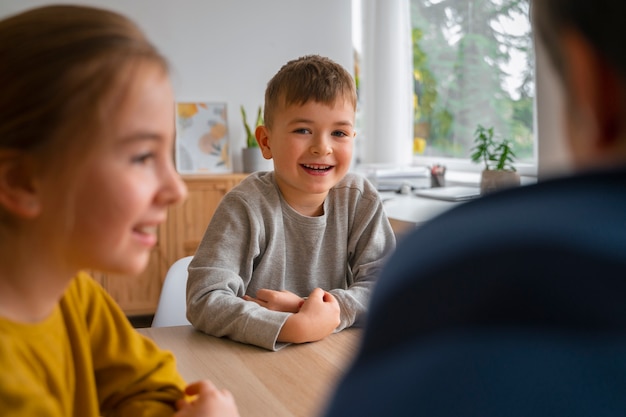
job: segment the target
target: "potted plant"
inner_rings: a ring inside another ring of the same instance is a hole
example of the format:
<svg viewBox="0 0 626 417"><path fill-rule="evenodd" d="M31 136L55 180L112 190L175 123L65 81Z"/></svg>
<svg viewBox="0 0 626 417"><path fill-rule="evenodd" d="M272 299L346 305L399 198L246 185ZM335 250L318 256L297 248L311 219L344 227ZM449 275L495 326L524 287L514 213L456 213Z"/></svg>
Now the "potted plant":
<svg viewBox="0 0 626 417"><path fill-rule="evenodd" d="M471 158L474 163L484 163L484 168L481 175L481 182L480 184L481 194L485 194L503 189L520 185L520 178L514 165L516 157L512 149L510 141L504 139L500 141L494 139L494 132L493 127L489 128L478 125L474 135L474 146L472 150Z"/></svg>
<svg viewBox="0 0 626 417"><path fill-rule="evenodd" d="M244 107L240 106L241 115L246 135L246 145L242 150L243 171L249 173L268 169L268 162L264 158L259 148L254 132L249 125L247 121L247 116ZM259 106L256 119L255 128L263 124L262 107Z"/></svg>

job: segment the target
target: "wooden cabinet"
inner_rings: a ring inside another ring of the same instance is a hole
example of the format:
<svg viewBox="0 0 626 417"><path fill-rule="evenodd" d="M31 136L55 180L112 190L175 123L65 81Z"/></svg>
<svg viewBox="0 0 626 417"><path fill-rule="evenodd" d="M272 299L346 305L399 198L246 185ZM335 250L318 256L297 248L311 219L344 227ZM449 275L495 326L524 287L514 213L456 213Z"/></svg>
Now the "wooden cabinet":
<svg viewBox="0 0 626 417"><path fill-rule="evenodd" d="M153 250L146 270L138 276L133 277L97 272L91 272L94 277L118 303L127 315L149 315L155 312L165 274L171 265L180 258L194 254L208 224L223 196L249 174L217 174L213 175L197 175L183 177L188 189L188 197L183 204L169 208L167 221L158 228L158 243Z"/></svg>
<svg viewBox="0 0 626 417"><path fill-rule="evenodd" d="M220 176L208 176L186 177L185 182L188 188L188 197L184 204L170 208L168 219L161 231L160 239L167 255L167 264L170 265L178 259L195 253L197 247L218 205L225 194L242 180L248 174L232 174Z"/></svg>

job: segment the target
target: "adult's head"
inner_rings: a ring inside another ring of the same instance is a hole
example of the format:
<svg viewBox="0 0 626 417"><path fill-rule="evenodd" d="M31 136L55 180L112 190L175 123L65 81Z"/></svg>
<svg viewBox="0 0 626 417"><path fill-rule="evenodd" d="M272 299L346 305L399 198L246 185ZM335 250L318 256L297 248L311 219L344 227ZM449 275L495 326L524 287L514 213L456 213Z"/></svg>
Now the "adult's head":
<svg viewBox="0 0 626 417"><path fill-rule="evenodd" d="M594 169L626 164L626 52L623 47L626 35L621 29L626 11L626 3L609 0L588 1L582 0L533 0L532 11L535 32L543 43L562 83L565 91L566 133L574 164L580 169Z"/></svg>

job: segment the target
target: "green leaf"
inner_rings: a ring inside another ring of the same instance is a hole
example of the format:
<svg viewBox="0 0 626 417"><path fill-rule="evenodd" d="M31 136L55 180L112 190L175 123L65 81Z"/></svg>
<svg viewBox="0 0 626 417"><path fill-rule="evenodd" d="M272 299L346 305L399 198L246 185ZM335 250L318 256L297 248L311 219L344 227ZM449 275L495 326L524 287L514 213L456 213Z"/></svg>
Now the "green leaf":
<svg viewBox="0 0 626 417"><path fill-rule="evenodd" d="M504 139L501 141L494 140L494 127L486 128L479 124L475 130L474 139L476 146L472 150L471 158L474 163L478 163L482 160L486 170L492 169L501 170L508 170L515 171L514 163L516 157L511 147L510 141Z"/></svg>
<svg viewBox="0 0 626 417"><path fill-rule="evenodd" d="M254 132L251 129L247 122L247 116L243 105L241 105L240 108L242 118L244 127L246 132L246 146L249 148L258 147L258 144L256 140ZM262 110L260 105L257 116L257 126L262 123ZM261 123L258 123L260 119Z"/></svg>

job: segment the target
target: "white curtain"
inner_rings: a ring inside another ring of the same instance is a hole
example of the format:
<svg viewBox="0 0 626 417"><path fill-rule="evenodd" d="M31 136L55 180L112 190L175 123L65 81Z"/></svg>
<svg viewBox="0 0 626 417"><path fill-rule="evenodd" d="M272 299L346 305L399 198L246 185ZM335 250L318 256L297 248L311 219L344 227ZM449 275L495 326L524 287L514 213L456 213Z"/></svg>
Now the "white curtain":
<svg viewBox="0 0 626 417"><path fill-rule="evenodd" d="M363 132L360 132L362 148L362 163L378 163L400 165L409 165L412 160L413 138L413 125L412 106L413 94L412 59L410 11L409 0L362 0L363 26L363 57L361 90L363 107Z"/></svg>

